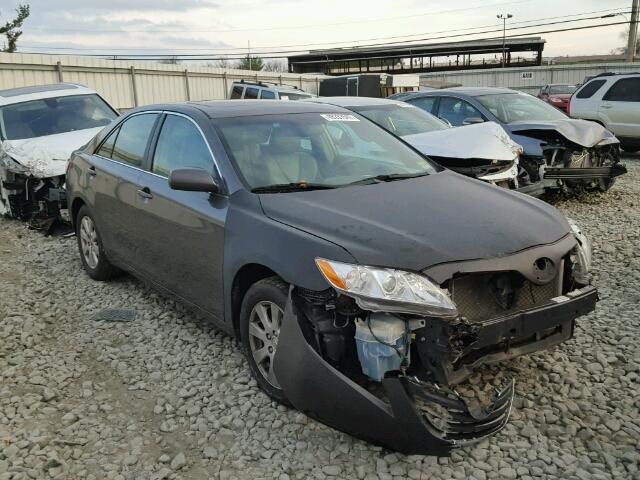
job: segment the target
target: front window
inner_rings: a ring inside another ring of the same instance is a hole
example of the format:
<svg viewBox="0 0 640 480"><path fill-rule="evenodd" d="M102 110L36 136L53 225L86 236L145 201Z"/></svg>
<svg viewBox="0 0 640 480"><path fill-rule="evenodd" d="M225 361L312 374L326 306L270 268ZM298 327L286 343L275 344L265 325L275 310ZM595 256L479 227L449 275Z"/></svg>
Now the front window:
<svg viewBox="0 0 640 480"><path fill-rule="evenodd" d="M432 174L437 170L431 163L402 142L372 123L354 114L338 113L304 113L283 115L266 115L220 119L216 120L216 127L228 154L251 189L277 185L306 184L330 188L343 186L356 182L365 182L376 177L390 176L395 178Z"/></svg>
<svg viewBox="0 0 640 480"><path fill-rule="evenodd" d="M388 105L366 106L352 108L357 112L394 134L400 136L410 135L442 130L449 128L442 121L420 109L407 104L401 105Z"/></svg>
<svg viewBox="0 0 640 480"><path fill-rule="evenodd" d="M118 116L96 93L89 95L78 95L48 98L29 101L5 106L0 108L0 124L2 132L2 138L6 140L18 140L64 133L77 130L81 130L105 126Z"/></svg>
<svg viewBox="0 0 640 480"><path fill-rule="evenodd" d="M555 85L549 87L549 94L552 95L573 94L575 91L577 87L574 85Z"/></svg>
<svg viewBox="0 0 640 480"><path fill-rule="evenodd" d="M481 104L495 115L501 122L508 123L519 121L539 121L558 120L567 119L566 115L554 107L543 101L527 94L511 93L500 94L484 95L475 97Z"/></svg>

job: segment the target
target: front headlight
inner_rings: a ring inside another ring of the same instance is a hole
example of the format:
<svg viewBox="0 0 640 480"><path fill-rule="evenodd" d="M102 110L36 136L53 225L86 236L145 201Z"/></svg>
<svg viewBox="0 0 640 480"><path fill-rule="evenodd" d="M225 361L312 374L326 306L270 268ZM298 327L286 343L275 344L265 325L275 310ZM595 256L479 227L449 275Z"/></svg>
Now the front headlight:
<svg viewBox="0 0 640 480"><path fill-rule="evenodd" d="M457 308L446 292L425 277L414 273L392 269L349 264L317 258L316 263L322 274L335 289L354 298L359 306L364 310L451 317L457 316Z"/></svg>
<svg viewBox="0 0 640 480"><path fill-rule="evenodd" d="M591 268L592 256L592 248L591 243L587 236L582 232L580 228L574 220L570 218L566 218L578 243L574 253L572 256L575 256L574 261L573 276L576 281L582 284L589 284L589 272Z"/></svg>

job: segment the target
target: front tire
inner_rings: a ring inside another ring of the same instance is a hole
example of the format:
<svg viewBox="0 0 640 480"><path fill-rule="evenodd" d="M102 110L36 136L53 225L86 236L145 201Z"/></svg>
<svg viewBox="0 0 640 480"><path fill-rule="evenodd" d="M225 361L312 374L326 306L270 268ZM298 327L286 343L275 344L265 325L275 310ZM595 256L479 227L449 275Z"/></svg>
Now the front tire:
<svg viewBox="0 0 640 480"><path fill-rule="evenodd" d="M288 295L288 285L277 277L268 277L257 282L249 288L243 300L240 315L240 337L243 349L252 374L260 387L273 399L284 404L289 404L287 399L277 380L273 367L273 362L278 344L278 339Z"/></svg>
<svg viewBox="0 0 640 480"><path fill-rule="evenodd" d="M95 221L87 206L86 205L81 207L75 220L76 234L81 259L84 269L91 278L95 280L102 281L110 279L121 273L119 269L111 264L107 258L102 243L101 238L96 226Z"/></svg>

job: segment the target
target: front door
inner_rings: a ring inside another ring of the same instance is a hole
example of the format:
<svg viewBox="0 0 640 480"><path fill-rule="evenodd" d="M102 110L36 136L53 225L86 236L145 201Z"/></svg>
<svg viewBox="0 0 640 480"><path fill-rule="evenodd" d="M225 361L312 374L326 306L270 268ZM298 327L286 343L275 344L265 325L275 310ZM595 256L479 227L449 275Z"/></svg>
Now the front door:
<svg viewBox="0 0 640 480"><path fill-rule="evenodd" d="M169 186L167 178L171 171L178 168L202 168L214 174L215 170L213 156L206 140L195 122L186 116L169 113L164 118L153 154L150 172L143 172L139 182L144 195L138 198L138 209L139 225L145 236L144 249L140 254L143 273L156 283L212 314L219 319L223 319L223 293L222 270L224 239L224 228L228 203L227 196L202 192L173 191Z"/></svg>

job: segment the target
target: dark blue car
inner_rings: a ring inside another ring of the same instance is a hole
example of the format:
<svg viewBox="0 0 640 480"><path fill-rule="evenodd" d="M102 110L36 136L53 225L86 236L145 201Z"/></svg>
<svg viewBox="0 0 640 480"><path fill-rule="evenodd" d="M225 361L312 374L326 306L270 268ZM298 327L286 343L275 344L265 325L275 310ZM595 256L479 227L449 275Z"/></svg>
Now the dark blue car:
<svg viewBox="0 0 640 480"><path fill-rule="evenodd" d="M620 164L620 148L618 139L601 125L591 121L571 119L562 112L533 96L510 89L485 87L458 87L445 89L413 93L398 99L423 109L456 126L491 121L499 123L524 150L521 162L523 169L520 184L535 183L543 179L545 189L559 189L567 191L586 190L606 190L613 184L615 177L627 172L624 166Z"/></svg>

